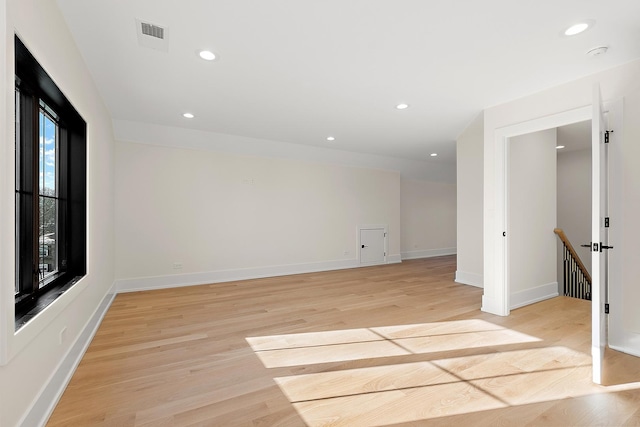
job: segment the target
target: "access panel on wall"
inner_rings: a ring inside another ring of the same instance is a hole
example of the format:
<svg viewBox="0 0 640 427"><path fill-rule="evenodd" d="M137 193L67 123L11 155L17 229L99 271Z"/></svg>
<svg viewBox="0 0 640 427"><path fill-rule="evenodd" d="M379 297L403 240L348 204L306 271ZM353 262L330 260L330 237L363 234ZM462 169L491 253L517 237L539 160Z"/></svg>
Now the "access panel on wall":
<svg viewBox="0 0 640 427"><path fill-rule="evenodd" d="M384 264L386 259L385 246L386 232L384 227L378 227L374 228L360 228L359 233L359 240L360 262L361 265L367 265Z"/></svg>

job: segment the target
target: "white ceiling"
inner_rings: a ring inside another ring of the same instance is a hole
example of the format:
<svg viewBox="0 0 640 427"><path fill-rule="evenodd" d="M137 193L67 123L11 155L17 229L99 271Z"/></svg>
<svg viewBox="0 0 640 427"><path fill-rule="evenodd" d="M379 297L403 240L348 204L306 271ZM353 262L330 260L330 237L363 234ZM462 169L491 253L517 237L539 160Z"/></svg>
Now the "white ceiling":
<svg viewBox="0 0 640 427"><path fill-rule="evenodd" d="M448 164L455 164L455 139L482 109L545 89L640 57L640 1L636 0L141 0L88 1L84 0L57 0L79 47L114 120L125 120L278 141ZM136 18L169 28L168 53L137 44ZM561 35L566 27L585 18L597 21L594 27L572 38ZM207 63L195 55L199 49L210 49L220 57ZM611 47L606 55L591 58L585 52L602 44ZM186 110L197 116L189 121L181 116ZM409 103L407 110L395 110L396 103ZM330 134L337 140L325 141Z"/></svg>

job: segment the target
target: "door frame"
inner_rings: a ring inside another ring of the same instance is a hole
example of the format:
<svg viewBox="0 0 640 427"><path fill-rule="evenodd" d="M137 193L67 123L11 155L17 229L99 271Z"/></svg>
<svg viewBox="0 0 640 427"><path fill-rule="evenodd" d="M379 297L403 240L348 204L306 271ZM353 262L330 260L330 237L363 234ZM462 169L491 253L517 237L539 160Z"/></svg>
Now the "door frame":
<svg viewBox="0 0 640 427"><path fill-rule="evenodd" d="M485 232L486 244L493 246L493 263L485 257L485 272L493 271L493 286L485 279L485 291L482 298L482 310L496 315L507 316L510 312L510 287L508 281L508 251L506 233L508 226L507 222L508 194L507 169L508 153L510 138L522 135L559 127L592 119L592 105L582 107L562 112L516 124L496 129L494 135L494 159L495 194L493 210L493 220L490 228L485 222ZM493 232L487 233L488 228Z"/></svg>
<svg viewBox="0 0 640 427"><path fill-rule="evenodd" d="M357 239L356 237L357 244L356 249L358 261L359 265L363 265L361 257L361 230L378 229L382 229L384 233L384 251L383 264L387 264L388 244L388 229L387 225L383 224L367 224L363 225L358 225L357 230ZM376 265L374 264L365 264L368 265Z"/></svg>

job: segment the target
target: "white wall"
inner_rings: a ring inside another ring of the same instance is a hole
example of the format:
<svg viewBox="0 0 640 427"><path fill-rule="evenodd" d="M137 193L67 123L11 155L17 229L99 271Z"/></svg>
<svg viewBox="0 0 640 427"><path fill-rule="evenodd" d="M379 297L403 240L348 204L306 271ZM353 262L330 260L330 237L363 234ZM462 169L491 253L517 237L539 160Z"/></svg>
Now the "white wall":
<svg viewBox="0 0 640 427"><path fill-rule="evenodd" d="M456 165L437 161L397 158L364 153L351 152L338 149L339 143L321 146L314 146L225 134L214 132L114 119L113 126L116 140L171 147L208 150L241 155L280 158L371 169L399 171L403 178L426 181L456 183Z"/></svg>
<svg viewBox="0 0 640 427"><path fill-rule="evenodd" d="M457 261L456 282L482 287L483 282L483 165L481 161L483 157L484 115L482 111L458 138L456 147L457 163Z"/></svg>
<svg viewBox="0 0 640 427"><path fill-rule="evenodd" d="M0 166L2 177L0 189L0 230L2 237L0 245L0 345L2 364L0 371L0 425L9 427L17 425L23 420L25 425L38 425L47 414L74 363L73 357L80 353L83 343L90 333L85 327L91 323L109 295L114 279L113 232L113 140L110 118L69 33L54 1L20 0L8 0L6 14L0 13L0 79L0 87L2 94L0 110L0 145L1 149ZM15 242L13 237L15 228L14 207L14 107L13 103L14 73L14 31L21 39L86 121L88 126L88 239L87 274L78 284L61 296L14 335L14 282ZM61 331L67 328L61 343ZM0 4L0 10L4 11L4 0Z"/></svg>
<svg viewBox="0 0 640 427"><path fill-rule="evenodd" d="M398 172L340 166L285 159L258 157L207 150L199 150L124 142L118 142L116 148L116 273L119 289L126 290L208 282L358 266L357 229L359 225L380 224L388 226L388 261L400 262L400 176ZM181 269L173 269L174 263L182 263Z"/></svg>
<svg viewBox="0 0 640 427"><path fill-rule="evenodd" d="M508 274L511 308L521 307L557 295L557 282L556 235L552 232L556 226L556 128L511 138L508 145L508 227L507 231L508 251Z"/></svg>
<svg viewBox="0 0 640 427"><path fill-rule="evenodd" d="M557 156L557 226L563 230L588 271L591 272L591 254L589 248L580 247L581 244L588 244L591 240L591 148L565 152L559 149ZM563 281L563 244L557 239L558 282L562 287ZM564 145L561 136L558 132L558 144Z"/></svg>
<svg viewBox="0 0 640 427"><path fill-rule="evenodd" d="M637 152L637 139L639 134L637 125L640 109L637 92L640 88L640 60L586 77L521 99L485 110L484 160L477 159L484 164L484 273L485 289L483 297L483 309L497 313L498 304L494 304L504 290L496 279L500 273L495 267L500 264L496 257L499 252L500 237L502 225L498 220L500 216L496 209L499 193L497 169L500 157L497 153L497 145L494 136L501 128L588 106L592 103L592 91L594 83L599 83L605 102L624 98L624 129L614 136L618 141L615 150L620 163L615 178L611 180L613 204L618 206L615 227L612 222L612 230L617 244L621 251L617 252L624 259L616 287L619 293L611 293L612 307L621 307L619 312L610 316L610 327L617 330L614 334L610 333L610 343L622 349L635 350L640 355L640 341L638 333L640 329L640 312L636 309L640 302L637 287L637 266L640 259L640 249L634 240L640 230L634 221L640 214L640 209L637 204L638 196L638 172L640 168L640 157Z"/></svg>
<svg viewBox="0 0 640 427"><path fill-rule="evenodd" d="M401 251L402 259L410 259L452 254L456 253L456 184L452 183L422 181L402 178L401 183Z"/></svg>

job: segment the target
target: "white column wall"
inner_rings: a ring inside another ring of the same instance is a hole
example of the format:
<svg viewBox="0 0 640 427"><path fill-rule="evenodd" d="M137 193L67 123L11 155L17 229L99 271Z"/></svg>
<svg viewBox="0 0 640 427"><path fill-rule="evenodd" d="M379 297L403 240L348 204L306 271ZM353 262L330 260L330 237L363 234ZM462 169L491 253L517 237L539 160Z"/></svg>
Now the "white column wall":
<svg viewBox="0 0 640 427"><path fill-rule="evenodd" d="M455 254L456 250L456 183L434 182L402 178L401 183L401 251L402 259L410 259Z"/></svg>
<svg viewBox="0 0 640 427"><path fill-rule="evenodd" d="M456 282L482 287L484 266L483 261L483 167L482 160L483 156L484 120L484 114L482 111L458 138L456 147L457 153L457 261Z"/></svg>

